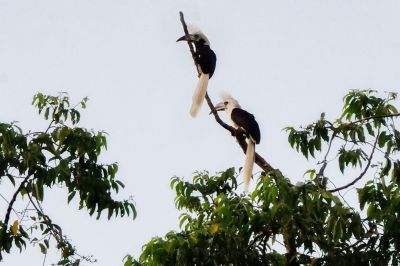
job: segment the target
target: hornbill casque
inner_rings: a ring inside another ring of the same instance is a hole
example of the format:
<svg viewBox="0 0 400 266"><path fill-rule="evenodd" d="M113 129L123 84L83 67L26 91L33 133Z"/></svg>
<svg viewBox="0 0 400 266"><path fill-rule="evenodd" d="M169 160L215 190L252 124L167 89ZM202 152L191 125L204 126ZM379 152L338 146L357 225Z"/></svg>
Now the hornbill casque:
<svg viewBox="0 0 400 266"><path fill-rule="evenodd" d="M255 144L259 144L261 136L259 126L255 119L254 115L242 109L237 100L229 95L223 95L223 100L215 106L216 111L221 111L225 110L228 117L232 122L234 128L238 129L242 129L245 133L248 140L247 146L245 163L243 169L244 182L245 186L245 190L247 193L252 174L255 157Z"/></svg>
<svg viewBox="0 0 400 266"><path fill-rule="evenodd" d="M195 47L196 63L198 64L199 70L200 75L198 83L192 98L192 105L190 111L191 117L196 117L200 109L205 97L207 89L208 84L208 80L212 77L215 69L216 63L216 56L214 52L210 47L210 43L208 39L204 33L197 29L192 33L189 34L189 39L194 43ZM187 40L186 36L183 36L177 40L177 42Z"/></svg>

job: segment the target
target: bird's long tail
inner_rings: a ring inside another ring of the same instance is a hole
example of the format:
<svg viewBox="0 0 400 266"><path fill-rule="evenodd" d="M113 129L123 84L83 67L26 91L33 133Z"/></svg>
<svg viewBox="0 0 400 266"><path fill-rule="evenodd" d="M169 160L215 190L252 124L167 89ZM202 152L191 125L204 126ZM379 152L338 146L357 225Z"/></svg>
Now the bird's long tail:
<svg viewBox="0 0 400 266"><path fill-rule="evenodd" d="M253 167L255 159L255 143L250 139L249 139L246 151L246 156L245 163L243 168L243 172L245 188L244 187L245 192L248 192L248 190L250 182L252 175Z"/></svg>
<svg viewBox="0 0 400 266"><path fill-rule="evenodd" d="M202 73L199 78L199 80L192 99L192 107L191 105L190 113L192 117L196 117L200 109L205 97L207 89L209 77L209 74L206 74Z"/></svg>

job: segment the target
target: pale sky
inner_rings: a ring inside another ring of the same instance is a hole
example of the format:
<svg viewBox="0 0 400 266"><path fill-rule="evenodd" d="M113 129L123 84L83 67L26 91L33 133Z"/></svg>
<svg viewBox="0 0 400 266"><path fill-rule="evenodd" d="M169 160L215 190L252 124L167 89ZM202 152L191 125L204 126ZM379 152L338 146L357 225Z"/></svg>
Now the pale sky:
<svg viewBox="0 0 400 266"><path fill-rule="evenodd" d="M90 99L87 110L83 111L81 126L108 132L108 149L100 159L105 162L119 162L119 177L127 187L117 198L133 196L138 213L137 219L121 218L109 220L92 218L84 211L79 211L77 201L67 205L67 192L62 189L46 192L44 205L45 211L60 225L82 255L93 254L100 266L121 265L125 254L139 255L142 246L154 236L162 236L170 230L178 230L178 213L174 206L174 192L169 189L170 178L175 175L189 179L194 171L206 169L213 173L232 166L241 167L245 158L234 139L209 116L206 104L196 119L192 119L189 114L191 99L197 80L195 69L186 44L174 42L183 34L178 12L183 10L187 21L201 28L208 37L217 56L216 72L209 83L209 93L215 103L219 102L219 93L225 90L237 98L243 108L255 115L260 126L262 139L255 149L275 167L281 169L294 183L303 179L303 172L311 166L298 154L290 149L283 127L304 125L317 119L325 111L328 119L336 118L340 112L342 98L349 89L370 88L386 91L398 91L400 83L400 1L284 1L181 0L173 1L75 1L0 1L0 122L18 121L23 130L44 128L45 124L30 104L33 94L39 92L55 94L60 91L67 91L75 102L86 96ZM15 249L3 259L5 265L42 265L43 257L36 246L20 253ZM48 256L45 265L57 262L58 254L51 252ZM1 184L0 193L5 193L6 180ZM4 217L5 205L2 201L0 215ZM337 184L347 183L344 176ZM256 165L254 172L261 171Z"/></svg>

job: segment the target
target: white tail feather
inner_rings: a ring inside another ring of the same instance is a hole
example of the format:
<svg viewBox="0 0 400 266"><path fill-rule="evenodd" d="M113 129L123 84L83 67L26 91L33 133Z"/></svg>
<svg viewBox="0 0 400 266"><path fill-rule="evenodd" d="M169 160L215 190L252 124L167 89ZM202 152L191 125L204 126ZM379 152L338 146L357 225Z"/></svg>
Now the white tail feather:
<svg viewBox="0 0 400 266"><path fill-rule="evenodd" d="M190 113L192 117L196 117L200 109L205 97L208 85L209 75L210 74L201 74L198 81L197 86L193 95L192 101L192 105L190 111Z"/></svg>
<svg viewBox="0 0 400 266"><path fill-rule="evenodd" d="M250 139L249 139L246 151L246 156L245 163L243 168L243 172L245 188L244 187L245 192L248 192L248 190L250 182L252 175L253 167L255 159L255 143Z"/></svg>

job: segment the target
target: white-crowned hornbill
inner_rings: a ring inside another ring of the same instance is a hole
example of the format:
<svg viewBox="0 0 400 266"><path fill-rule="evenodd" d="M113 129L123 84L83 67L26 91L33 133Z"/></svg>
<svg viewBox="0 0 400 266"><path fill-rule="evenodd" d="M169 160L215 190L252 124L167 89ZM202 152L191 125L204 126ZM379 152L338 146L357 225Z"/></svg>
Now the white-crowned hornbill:
<svg viewBox="0 0 400 266"><path fill-rule="evenodd" d="M194 32L189 34L190 40L194 43L195 47L195 60L199 67L200 77L192 99L192 105L190 111L191 117L196 117L200 109L205 97L207 89L208 84L208 80L212 77L215 69L216 63L216 56L214 52L210 47L210 43L207 37L199 30L195 30ZM180 41L187 40L186 36L183 36L176 41Z"/></svg>
<svg viewBox="0 0 400 266"><path fill-rule="evenodd" d="M234 128L238 129L242 129L246 135L248 140L247 146L245 163L243 169L244 180L245 186L245 190L247 192L250 181L252 174L253 167L255 158L255 144L259 144L261 136L259 126L255 119L254 115L242 109L241 108L237 100L232 97L228 95L224 95L222 101L215 106L215 110L220 111L225 110L228 117L232 122Z"/></svg>

